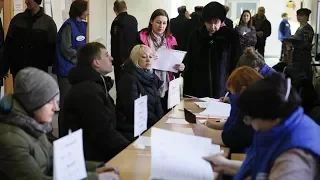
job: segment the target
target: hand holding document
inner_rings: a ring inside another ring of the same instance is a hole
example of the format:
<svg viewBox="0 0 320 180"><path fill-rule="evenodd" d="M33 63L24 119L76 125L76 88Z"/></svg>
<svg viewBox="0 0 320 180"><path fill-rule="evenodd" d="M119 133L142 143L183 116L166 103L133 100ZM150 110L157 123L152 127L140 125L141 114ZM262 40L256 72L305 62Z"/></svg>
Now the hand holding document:
<svg viewBox="0 0 320 180"><path fill-rule="evenodd" d="M86 170L83 150L83 146L82 129L76 131L53 142L53 158L54 158L53 162L54 166L53 168L54 172L53 176L54 180L77 180L86 178L87 174Z"/></svg>
<svg viewBox="0 0 320 180"><path fill-rule="evenodd" d="M159 48L157 52L157 57L158 57L154 62L153 60L152 68L154 69L173 72L177 72L179 71L175 69L176 64L181 64L183 60L186 53L186 52L183 51L173 50L165 48Z"/></svg>
<svg viewBox="0 0 320 180"><path fill-rule="evenodd" d="M214 179L214 175L210 163L204 160L203 157L211 156L209 155L212 154L212 150L211 139L209 138L196 137L196 136L173 132L156 128L152 128L151 135L151 179L164 179L187 180L210 180Z"/></svg>

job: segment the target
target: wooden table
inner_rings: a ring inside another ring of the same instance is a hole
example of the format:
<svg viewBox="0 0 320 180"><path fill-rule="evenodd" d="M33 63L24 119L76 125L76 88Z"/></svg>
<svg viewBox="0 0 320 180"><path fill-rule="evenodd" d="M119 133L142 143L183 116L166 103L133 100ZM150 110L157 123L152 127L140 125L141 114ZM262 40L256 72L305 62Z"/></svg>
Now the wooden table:
<svg viewBox="0 0 320 180"><path fill-rule="evenodd" d="M147 146L144 150L139 150L134 147L132 142L132 144L122 151L106 164L110 166L115 166L120 168L120 178L123 180L150 180L151 160L151 148ZM194 113L198 113L202 111L198 106L194 104L192 100L188 99L182 101L180 105L176 106L174 112L176 118L184 118L184 114L183 109L186 108ZM155 127L172 131L179 132L179 128L190 128L193 126L189 124L185 125L175 124L165 124L172 112L168 113L152 127ZM224 155L227 157L229 153L229 148L221 147L222 150L224 150ZM151 137L151 128L145 132L143 136ZM216 180L220 176L216 172L214 175Z"/></svg>

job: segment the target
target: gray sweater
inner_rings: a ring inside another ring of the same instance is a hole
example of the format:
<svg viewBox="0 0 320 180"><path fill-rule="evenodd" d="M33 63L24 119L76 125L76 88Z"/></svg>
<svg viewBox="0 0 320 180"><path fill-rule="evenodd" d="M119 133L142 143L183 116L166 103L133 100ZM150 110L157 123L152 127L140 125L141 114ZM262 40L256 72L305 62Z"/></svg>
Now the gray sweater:
<svg viewBox="0 0 320 180"><path fill-rule="evenodd" d="M77 59L76 54L77 54L77 50L73 49L72 46L72 30L71 25L67 24L66 24L62 30L61 35L61 39L60 50L63 57L67 60L74 64L76 64L77 63Z"/></svg>

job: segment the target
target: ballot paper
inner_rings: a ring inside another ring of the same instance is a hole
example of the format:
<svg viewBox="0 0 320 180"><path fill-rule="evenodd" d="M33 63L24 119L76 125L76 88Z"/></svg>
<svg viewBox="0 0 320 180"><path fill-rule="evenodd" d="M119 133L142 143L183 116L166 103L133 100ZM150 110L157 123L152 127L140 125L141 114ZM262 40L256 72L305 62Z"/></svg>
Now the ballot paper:
<svg viewBox="0 0 320 180"><path fill-rule="evenodd" d="M76 131L53 142L53 148L54 174L53 176L54 180L77 180L86 178L87 176L83 150L83 146L82 129Z"/></svg>
<svg viewBox="0 0 320 180"><path fill-rule="evenodd" d="M201 117L216 118L225 118L229 117L231 108L231 105L229 104L224 103L215 101L211 101L207 108L202 112L197 115L197 117Z"/></svg>
<svg viewBox="0 0 320 180"><path fill-rule="evenodd" d="M203 157L209 156L212 152L212 147L210 138L199 137L160 129L156 128L152 128L151 133L151 179L164 179L187 180L210 180L214 179L214 175L210 163L204 160Z"/></svg>
<svg viewBox="0 0 320 180"><path fill-rule="evenodd" d="M181 100L180 93L180 85L181 79L179 78L176 79L169 82L168 99L168 109L170 109L176 105L180 104Z"/></svg>
<svg viewBox="0 0 320 180"><path fill-rule="evenodd" d="M148 111L147 102L148 98L146 95L139 98L134 101L134 137L136 137L140 135L147 129Z"/></svg>
<svg viewBox="0 0 320 180"><path fill-rule="evenodd" d="M151 138L149 137L143 136L139 136L139 138L133 143L133 147L134 146L142 145L146 147L150 147L151 145Z"/></svg>
<svg viewBox="0 0 320 180"><path fill-rule="evenodd" d="M177 64L181 64L185 56L186 52L184 51L173 50L171 49L165 48L161 48L157 50L157 53L158 59L154 60L152 66L153 69L161 70L165 71L176 72L177 74L178 70L174 69Z"/></svg>

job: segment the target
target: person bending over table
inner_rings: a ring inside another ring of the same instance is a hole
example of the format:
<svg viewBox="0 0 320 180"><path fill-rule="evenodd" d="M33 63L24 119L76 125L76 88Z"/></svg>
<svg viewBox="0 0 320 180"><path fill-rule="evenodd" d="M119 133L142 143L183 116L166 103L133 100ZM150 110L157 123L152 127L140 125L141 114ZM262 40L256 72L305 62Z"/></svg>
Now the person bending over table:
<svg viewBox="0 0 320 180"><path fill-rule="evenodd" d="M239 112L236 102L237 99L243 90L244 90L251 84L263 78L257 71L247 66L242 66L244 67L237 68L230 76L227 81L226 85L231 94L229 97L230 98L231 108L230 115L227 120L223 125L222 130L217 130L211 129L204 125L201 124L193 126L194 134L198 136L202 136L212 138L213 143L229 147L231 153L244 153L246 148L248 148L252 143L254 131L250 125L246 125L243 121L243 116L241 112Z"/></svg>
<svg viewBox="0 0 320 180"><path fill-rule="evenodd" d="M303 108L300 106L301 100L297 92L291 86L291 82L289 79L285 80L280 74L274 74L251 85L241 93L236 103L239 109L245 116L244 122L252 125L255 131L253 143L246 155L246 159L242 162L238 161L229 160L221 156L206 157L205 159L211 162L214 171L235 175L235 180L252 179L275 179L279 180L296 179L303 179L314 180L320 178L320 127L310 118L305 114Z"/></svg>

